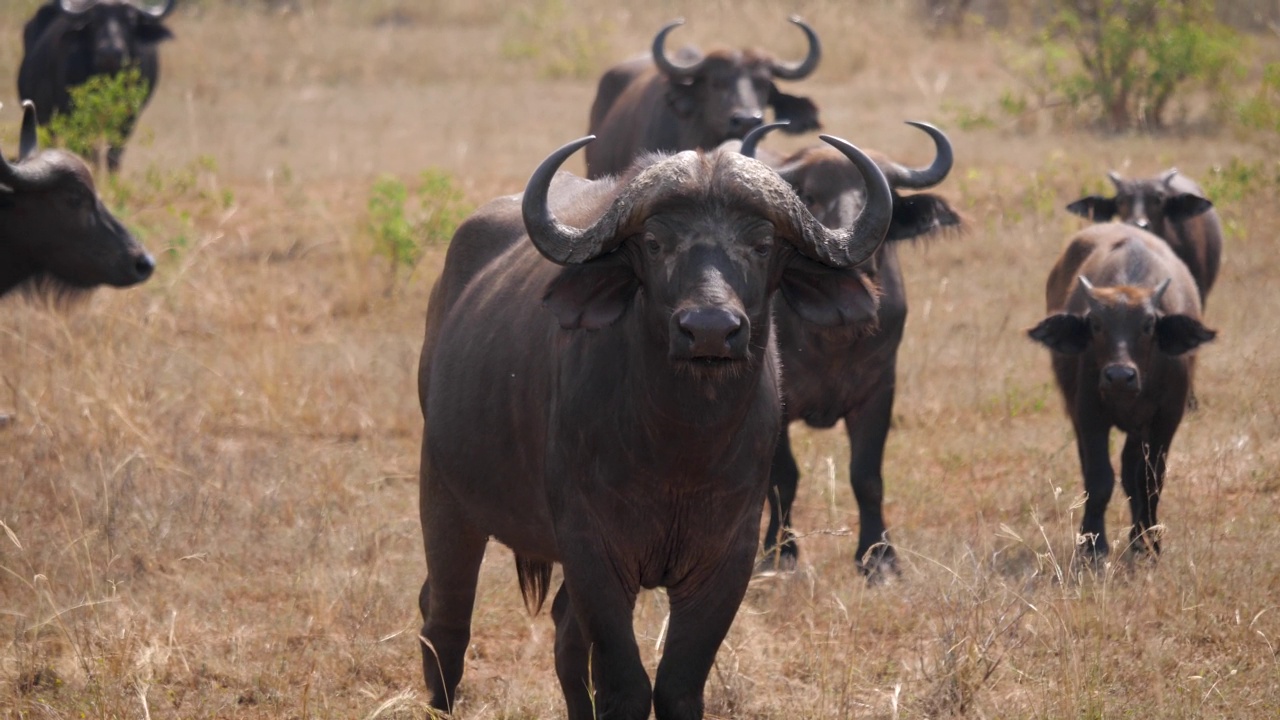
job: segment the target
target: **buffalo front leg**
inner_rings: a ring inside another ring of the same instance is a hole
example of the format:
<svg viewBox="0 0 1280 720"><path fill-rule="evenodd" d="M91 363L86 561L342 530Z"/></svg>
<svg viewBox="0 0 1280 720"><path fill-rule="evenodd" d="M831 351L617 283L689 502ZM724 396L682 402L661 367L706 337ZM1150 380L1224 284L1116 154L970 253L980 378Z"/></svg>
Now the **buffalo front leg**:
<svg viewBox="0 0 1280 720"><path fill-rule="evenodd" d="M594 701L591 691L590 667L589 658L591 649L574 612L565 584L562 583L553 601L551 612L556 631L555 648L555 667L565 700L570 720L591 720L594 716Z"/></svg>
<svg viewBox="0 0 1280 720"><path fill-rule="evenodd" d="M764 541L763 555L757 568L762 571L775 570L790 572L796 568L798 555L798 547L792 531L790 514L796 496L799 473L791 448L787 427L784 423L776 446L770 471L770 487L768 495L768 504L770 515Z"/></svg>
<svg viewBox="0 0 1280 720"><path fill-rule="evenodd" d="M1121 475L1123 488L1129 497L1132 522L1130 552L1157 555L1161 552L1157 534L1151 531L1158 524L1157 511L1164 480L1169 441L1162 439L1150 443L1135 433L1128 436L1121 457Z"/></svg>
<svg viewBox="0 0 1280 720"><path fill-rule="evenodd" d="M595 717L605 720L644 720L649 717L652 701L651 684L642 663L634 635L632 619L637 590L612 574L621 565L604 556L598 540L564 540L564 584L553 605L562 602L563 619L557 622L557 671L573 720L585 720ZM594 716L587 707L583 715L583 705L578 688L587 685L586 656L583 647L590 647L590 680L594 693Z"/></svg>
<svg viewBox="0 0 1280 720"><path fill-rule="evenodd" d="M670 618L667 642L658 668L654 693L654 713L657 720L698 720L703 717L705 684L719 648L725 638L743 598L750 579L758 529L758 525L744 531L730 551L720 558L718 566L709 574L699 574L697 585L683 583L667 588L670 599Z"/></svg>
<svg viewBox="0 0 1280 720"><path fill-rule="evenodd" d="M845 416L846 429L850 443L850 480L859 512L859 543L855 554L858 570L872 583L885 580L888 576L898 574L895 552L890 544L883 514L884 484L882 473L885 446L891 422L895 393L895 376L891 373L876 386L873 395L860 407Z"/></svg>
<svg viewBox="0 0 1280 720"><path fill-rule="evenodd" d="M478 575L488 536L471 525L451 493L424 472L420 501L420 513L426 554L427 574L419 596L419 605L424 622L420 637L425 683L431 694L431 704L437 709L451 711L455 698L455 690L462 677L465 653L469 643L471 618L474 604Z"/></svg>
<svg viewBox="0 0 1280 720"><path fill-rule="evenodd" d="M1096 418L1078 417L1075 423L1078 454L1080 459L1086 497L1080 533L1081 537L1081 559L1092 566L1110 552L1106 534L1105 515L1115 484L1115 478L1109 455L1109 425ZM1083 411L1076 414L1083 416Z"/></svg>

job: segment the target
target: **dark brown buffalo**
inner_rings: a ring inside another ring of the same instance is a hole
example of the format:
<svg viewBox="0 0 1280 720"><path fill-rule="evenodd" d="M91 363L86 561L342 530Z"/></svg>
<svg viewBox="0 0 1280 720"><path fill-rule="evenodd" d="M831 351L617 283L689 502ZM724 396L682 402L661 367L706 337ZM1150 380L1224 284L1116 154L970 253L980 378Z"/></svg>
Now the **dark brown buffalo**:
<svg viewBox="0 0 1280 720"><path fill-rule="evenodd" d="M124 287L145 281L155 268L153 259L98 199L90 171L80 158L59 149L37 150L35 109L29 101L25 103L18 162L11 164L0 155L0 297L20 286L35 291L66 295L104 284Z"/></svg>
<svg viewBox="0 0 1280 720"><path fill-rule="evenodd" d="M765 106L772 106L777 119L790 121L788 132L799 133L820 128L816 106L808 99L780 93L774 80L800 80L812 73L820 61L821 47L815 30L795 16L790 20L806 33L809 43L808 57L796 64L785 64L756 49L732 50L719 48L703 56L693 49L680 52L679 63L666 55L665 40L669 32L683 23L680 19L659 30L652 44L652 56L625 61L604 73L590 113L589 132L600 138L585 151L589 179L623 172L642 152L713 148L726 140L740 138L763 122Z"/></svg>
<svg viewBox="0 0 1280 720"><path fill-rule="evenodd" d="M20 97L34 101L41 112L40 125L46 125L54 115L72 111L70 90L99 75L113 75L135 65L148 89L143 104L149 100L159 79L158 43L174 37L161 21L174 8L175 0L167 0L160 8L134 0L52 0L39 8L24 28L24 56L19 70L18 89ZM118 170L124 146L111 146L107 154L108 169ZM128 138L137 119L129 118L123 133Z"/></svg>
<svg viewBox="0 0 1280 720"><path fill-rule="evenodd" d="M1223 242L1222 227L1218 215L1198 184L1175 169L1170 169L1152 178L1125 179L1115 172L1109 172L1108 177L1116 189L1115 197L1087 196L1067 205L1069 211L1098 222L1106 222L1115 219L1149 231L1165 240L1188 268L1196 281L1203 306L1218 274Z"/></svg>
<svg viewBox="0 0 1280 720"><path fill-rule="evenodd" d="M1114 426L1127 435L1121 454L1121 482L1129 499L1132 518L1129 553L1159 553L1159 541L1150 530L1157 525L1157 508L1165 476L1167 456L1187 404L1195 362L1192 350L1216 336L1201 323L1199 294L1192 275L1161 238L1128 224L1109 223L1090 226L1073 237L1050 274L1045 294L1049 316L1028 332L1031 337L1051 349L1053 370L1074 428L1087 497L1081 529L1083 559L1095 561L1109 552L1104 515L1115 481L1109 450L1109 434Z"/></svg>
<svg viewBox="0 0 1280 720"><path fill-rule="evenodd" d="M912 122L935 141L935 159L928 168L910 169L882 154L868 151L892 186L893 214L885 242L869 262L854 269L832 271L853 277L859 315L850 323L833 327L810 323L785 302L775 301L775 320L783 374L785 419L771 469L770 518L764 541L765 557L761 567L789 570L795 567L798 550L789 522L800 473L790 446L786 425L797 420L825 429L843 418L850 443L850 479L859 510L860 528L856 559L858 568L874 582L896 567L882 512L884 447L890 427L896 381L896 358L907 316L907 300L895 242L961 226L961 216L940 196L924 193L901 195L898 190L931 188L944 180L953 166L952 148L944 133L930 125ZM775 168L790 183L813 214L828 227L840 227L859 212L867 196L862 178L825 148L810 147L780 161Z"/></svg>
<svg viewBox="0 0 1280 720"><path fill-rule="evenodd" d="M889 221L889 188L873 163L844 141L831 139L870 179L867 209L842 230L825 229L768 166L728 150L647 157L619 178L588 181L555 170L590 137L556 150L535 172L523 197L501 198L478 210L456 233L429 308L418 384L425 423L421 472L421 515L429 574L421 592L424 677L437 709L452 706L468 646L477 575L490 536L513 548L524 599L536 611L548 588L552 563L562 563L564 579L551 606L556 628L556 668L571 718L700 719L704 682L752 574L769 466L781 416L770 298L781 287L801 313L815 322L839 324L856 311L856 289L832 268L854 266L876 252ZM632 609L640 588L667 587L672 609L667 644L653 686L642 664L632 629Z"/></svg>

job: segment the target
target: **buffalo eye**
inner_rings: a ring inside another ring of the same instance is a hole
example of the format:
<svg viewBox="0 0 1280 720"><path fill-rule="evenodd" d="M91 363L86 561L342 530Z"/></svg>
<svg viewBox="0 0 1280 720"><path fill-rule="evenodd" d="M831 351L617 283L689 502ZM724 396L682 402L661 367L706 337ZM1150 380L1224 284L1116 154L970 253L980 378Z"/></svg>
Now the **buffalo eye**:
<svg viewBox="0 0 1280 720"><path fill-rule="evenodd" d="M644 241L644 247L649 254L656 256L662 251L662 245L654 237L647 237Z"/></svg>
<svg viewBox="0 0 1280 720"><path fill-rule="evenodd" d="M1088 324L1090 332L1096 335L1102 333L1102 325L1099 319L1091 315L1088 318Z"/></svg>
<svg viewBox="0 0 1280 720"><path fill-rule="evenodd" d="M753 252L760 257L768 257L772 250L772 244L767 242L761 242L753 247Z"/></svg>
<svg viewBox="0 0 1280 720"><path fill-rule="evenodd" d="M1147 316L1143 321L1141 328L1142 336L1149 337L1153 335L1155 331L1156 319L1152 316Z"/></svg>

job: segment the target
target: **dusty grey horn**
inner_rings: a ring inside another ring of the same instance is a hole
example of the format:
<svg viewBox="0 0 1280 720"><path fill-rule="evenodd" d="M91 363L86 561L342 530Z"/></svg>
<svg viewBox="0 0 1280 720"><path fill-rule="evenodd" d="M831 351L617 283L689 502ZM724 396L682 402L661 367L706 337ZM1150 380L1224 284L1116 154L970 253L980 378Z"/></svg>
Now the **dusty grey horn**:
<svg viewBox="0 0 1280 720"><path fill-rule="evenodd" d="M913 189L923 189L935 186L943 181L947 177L953 166L954 158L952 146L947 137L939 128L927 123L907 120L907 124L921 129L933 139L935 146L935 157L931 165L925 168L908 168L895 163L886 171L886 175L894 187Z"/></svg>
<svg viewBox="0 0 1280 720"><path fill-rule="evenodd" d="M808 42L808 54L802 61L792 64L774 63L772 73L774 77L786 80L800 80L811 74L817 67L821 59L821 44L816 32L801 18L793 15L789 18L790 22L798 26L806 35Z"/></svg>
<svg viewBox="0 0 1280 720"><path fill-rule="evenodd" d="M28 190L39 186L43 174L28 166L24 166L23 162L27 157L36 144L34 115L35 111L34 104L29 101L23 101L24 114L20 145L20 154L18 163L12 165L0 152L0 184L4 184L14 190Z"/></svg>
<svg viewBox="0 0 1280 720"><path fill-rule="evenodd" d="M22 104L23 108L23 119L21 127L19 154L19 162L24 161L38 150L37 119L37 110L34 103L30 100L24 100Z"/></svg>
<svg viewBox="0 0 1280 720"><path fill-rule="evenodd" d="M80 14L86 11L92 7L98 4L98 0L59 0L59 6L62 11L69 14Z"/></svg>
<svg viewBox="0 0 1280 720"><path fill-rule="evenodd" d="M163 19L172 11L176 4L176 0L167 0L165 4L161 7L157 8L153 5L145 3L140 0L125 0L132 6L142 12L156 19Z"/></svg>
<svg viewBox="0 0 1280 720"><path fill-rule="evenodd" d="M751 158L755 158L755 152L758 144L763 137L773 130L785 127L791 123L788 119L758 126L750 131L743 137L739 151L743 155Z"/></svg>
<svg viewBox="0 0 1280 720"><path fill-rule="evenodd" d="M809 230L797 244L800 252L829 266L843 268L853 267L867 260L877 251L884 239L892 218L892 191L886 178L875 162L858 148L842 139L827 135L819 135L820 139L835 148L852 161L863 177L867 192L864 206L849 228L833 229L823 227L802 204L798 210L805 215L805 224Z"/></svg>
<svg viewBox="0 0 1280 720"><path fill-rule="evenodd" d="M618 214L628 202L627 193L620 194L613 204L589 229L578 229L560 223L551 211L548 202L550 183L565 160L584 146L595 140L595 136L587 136L564 145L550 154L538 167L531 176L522 199L522 214L526 229L533 244L544 257L560 265L584 263L612 249L619 241L613 232Z"/></svg>
<svg viewBox="0 0 1280 720"><path fill-rule="evenodd" d="M652 45L652 55L654 63L663 74L675 79L685 79L694 75L700 71L706 59L704 59L687 66L676 65L665 55L665 40L670 31L685 23L683 19L677 19L667 24L655 35Z"/></svg>

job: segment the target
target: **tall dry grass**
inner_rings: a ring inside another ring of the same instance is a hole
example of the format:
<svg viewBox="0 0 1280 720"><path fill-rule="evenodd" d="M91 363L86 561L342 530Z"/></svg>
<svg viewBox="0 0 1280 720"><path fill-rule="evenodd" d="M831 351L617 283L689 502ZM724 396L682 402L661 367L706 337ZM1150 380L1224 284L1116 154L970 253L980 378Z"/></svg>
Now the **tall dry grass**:
<svg viewBox="0 0 1280 720"><path fill-rule="evenodd" d="M869 590L853 571L854 517L841 432L792 429L803 478L795 520L803 537L800 571L754 581L707 686L712 717L1274 717L1280 714L1280 530L1280 390L1274 160L1241 195L1218 203L1230 229L1225 265L1206 317L1221 336L1201 353L1198 412L1189 416L1175 443L1163 511L1166 551L1158 566L1071 573L1081 488L1073 444L1043 353L1021 333L1043 314L1042 281L1064 239L1080 225L1060 208L1114 168L1137 175L1175 164L1201 181L1232 159L1260 160L1261 146L1226 132L1177 137L1107 137L1010 128L962 131L951 107L993 102L1011 81L993 43L979 36L928 38L904 2L707 3L685 8L665 0L642 7L565 2L328 3L188 3L170 21L179 39L163 47L164 80L125 159L124 188L105 191L160 260L156 277L138 289L100 292L68 310L6 297L0 314L0 462L0 706L7 717L415 717L423 715L415 597L424 572L415 509L419 417L413 392L426 296L443 258L434 247L399 291L386 294L385 260L372 254L363 209L374 177L388 172L408 179L434 165L454 173L473 202L516 190L548 150L583 133L594 82L572 62L606 64L642 51L663 19L686 15L679 41L760 43L787 57L803 52L803 38L783 21L794 8L821 30L828 54L816 77L798 87L821 102L827 130L921 163L929 150L902 119L934 120L952 132L958 167L942 189L973 220L970 234L922 243L903 251L912 309L900 362L900 393L886 459L886 509L905 572L900 582ZM484 567L459 715L469 718L541 718L560 714L549 618L525 616L508 551L494 546ZM661 653L665 597L649 592L638 602L636 632L651 668ZM2 97L0 147L15 147L16 99ZM0 8L0 37L17 38L25 7ZM569 48L516 58L512 43L532 40ZM16 76L17 49L0 45L0 76ZM1117 537L1129 522L1119 493L1108 518Z"/></svg>

